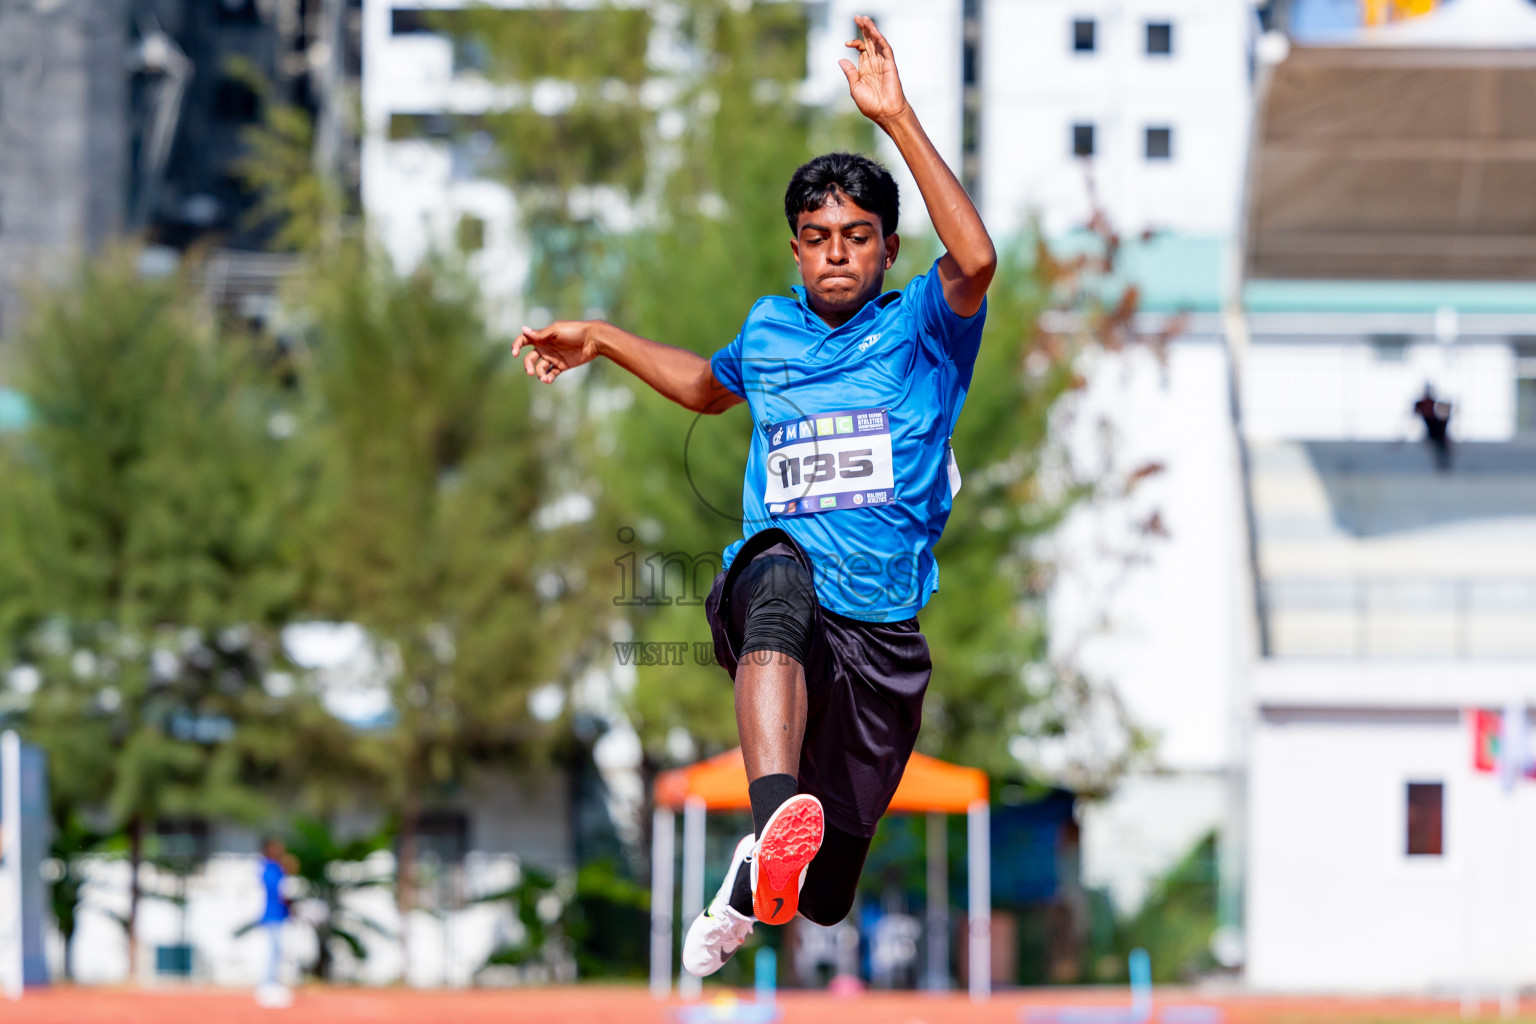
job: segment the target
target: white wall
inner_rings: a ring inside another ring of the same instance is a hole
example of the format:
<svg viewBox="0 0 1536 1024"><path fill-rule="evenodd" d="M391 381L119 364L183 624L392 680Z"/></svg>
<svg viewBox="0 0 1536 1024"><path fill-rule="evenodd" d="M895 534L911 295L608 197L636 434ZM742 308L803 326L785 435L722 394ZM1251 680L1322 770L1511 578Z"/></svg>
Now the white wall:
<svg viewBox="0 0 1536 1024"><path fill-rule="evenodd" d="M1152 765L1126 778L1107 801L1087 806L1081 816L1084 884L1109 887L1117 913L1135 913L1153 880L1166 873L1209 830L1223 827L1231 787L1226 772L1234 760L1235 681L1245 667L1248 603L1242 586L1244 563L1240 470L1228 412L1227 357L1220 339L1206 334L1173 342L1163 365L1147 350L1102 355L1088 366L1088 388L1072 401L1068 448L1081 473L1122 475L1146 463L1165 466L1126 497L1113 493L1074 512L1051 541L1058 567L1049 602L1052 656L1072 660L1096 682L1113 686L1134 721L1156 738ZM1155 512L1166 535L1146 537L1143 527Z"/></svg>
<svg viewBox="0 0 1536 1024"><path fill-rule="evenodd" d="M1425 992L1471 979L1488 987L1517 964L1521 983L1536 981L1536 936L1526 924L1536 912L1536 788L1526 783L1507 801L1491 776L1473 774L1470 728L1449 708L1438 722L1378 711L1374 717L1348 712L1302 714L1301 719L1272 716L1256 727L1252 745L1247 980L1259 989ZM1406 783L1445 783L1445 856L1406 856Z"/></svg>
<svg viewBox="0 0 1536 1024"><path fill-rule="evenodd" d="M1091 164L1100 199L1119 229L1128 233L1150 228L1224 237L1235 231L1247 134L1249 95L1247 52L1253 6L1243 0L989 0L984 6L982 185L985 218L996 231L1017 226L1029 210L1039 210L1048 233L1056 234L1084 224L1090 209L1083 161L1073 155L1071 125L1081 121L1096 125L1096 154ZM1173 55L1156 57L1145 53L1145 23L1150 20L1173 23ZM1173 128L1172 159L1148 161L1144 155L1144 129L1150 125ZM1097 22L1097 52L1075 53L1072 46L1072 21L1089 17Z"/></svg>
<svg viewBox="0 0 1536 1024"><path fill-rule="evenodd" d="M1089 387L1074 403L1068 443L1075 462L1091 477L1101 474L1107 427L1114 472L1122 474L1146 463L1163 463L1165 471L1144 481L1127 499L1111 494L1074 512L1052 540L1058 570L1049 603L1053 655L1073 658L1091 677L1112 682L1134 718L1159 736L1155 762L1163 769L1208 771L1231 763L1231 685L1242 664L1245 607L1241 593L1244 541L1239 468L1229 417L1226 354L1219 340L1209 336L1173 342L1164 367L1146 350L1102 356L1089 368ZM1142 527L1155 511L1167 536L1143 536Z"/></svg>
<svg viewBox="0 0 1536 1024"><path fill-rule="evenodd" d="M362 25L363 71L362 199L376 237L400 269L412 268L433 249L451 249L461 216L471 215L485 222L485 246L468 261L484 286L493 326L514 327L521 318L520 293L530 264L517 230L517 211L514 195L505 186L456 174L447 141L387 138L391 113L479 113L532 99L523 90L492 87L475 76L453 76L451 43L445 38L428 34L391 35L391 11L396 7L460 7L464 4L442 0L364 0Z"/></svg>

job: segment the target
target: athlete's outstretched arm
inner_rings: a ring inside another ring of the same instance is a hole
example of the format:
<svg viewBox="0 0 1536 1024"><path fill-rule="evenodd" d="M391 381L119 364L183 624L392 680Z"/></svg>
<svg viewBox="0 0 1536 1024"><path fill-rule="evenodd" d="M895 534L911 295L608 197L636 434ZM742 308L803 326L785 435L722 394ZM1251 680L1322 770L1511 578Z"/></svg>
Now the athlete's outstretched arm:
<svg viewBox="0 0 1536 1024"><path fill-rule="evenodd" d="M524 328L513 344L513 356L529 349L523 360L526 372L549 384L562 372L603 355L635 375L665 397L693 411L717 414L743 401L720 384L713 375L710 360L690 351L648 340L601 321L561 321L542 329Z"/></svg>
<svg viewBox="0 0 1536 1024"><path fill-rule="evenodd" d="M927 136L903 93L891 46L868 16L858 16L855 21L863 36L846 44L860 53L857 65L846 59L840 61L857 108L890 136L915 178L936 231L947 251L938 266L948 306L961 316L971 316L980 309L996 268L996 253L985 226L967 193Z"/></svg>

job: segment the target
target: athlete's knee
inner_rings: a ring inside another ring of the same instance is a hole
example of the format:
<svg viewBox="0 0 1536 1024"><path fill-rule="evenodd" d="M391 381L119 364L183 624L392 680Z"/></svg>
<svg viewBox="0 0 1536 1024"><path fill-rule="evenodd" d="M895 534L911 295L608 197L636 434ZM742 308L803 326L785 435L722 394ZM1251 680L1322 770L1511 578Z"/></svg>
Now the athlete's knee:
<svg viewBox="0 0 1536 1024"><path fill-rule="evenodd" d="M814 585L809 572L801 562L789 555L771 554L760 556L752 565L754 577L754 599L761 600L768 598L790 599L797 598L815 598Z"/></svg>
<svg viewBox="0 0 1536 1024"><path fill-rule="evenodd" d="M760 651L784 654L803 664L809 652L813 608L815 604L814 588L807 570L795 558L774 554L756 558L750 568L750 596L745 620L741 657Z"/></svg>

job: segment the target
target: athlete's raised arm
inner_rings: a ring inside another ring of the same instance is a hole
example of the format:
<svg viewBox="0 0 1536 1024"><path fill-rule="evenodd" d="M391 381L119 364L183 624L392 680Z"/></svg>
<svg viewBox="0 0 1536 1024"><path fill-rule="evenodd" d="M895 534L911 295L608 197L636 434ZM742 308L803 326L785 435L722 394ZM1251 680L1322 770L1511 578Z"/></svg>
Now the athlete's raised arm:
<svg viewBox="0 0 1536 1024"><path fill-rule="evenodd" d="M560 321L542 329L524 328L513 344L513 356L528 348L523 360L526 372L549 384L562 372L603 355L638 377L661 395L692 411L717 414L743 401L720 384L713 375L710 360L690 351L648 340L601 321Z"/></svg>
<svg viewBox="0 0 1536 1024"><path fill-rule="evenodd" d="M947 252L938 265L945 298L952 311L964 317L979 311L996 268L996 252L984 225L968 194L932 144L905 98L891 46L868 16L854 18L863 38L850 41L845 45L860 52L857 65L846 59L840 61L855 102L861 112L889 135L915 178L936 231Z"/></svg>

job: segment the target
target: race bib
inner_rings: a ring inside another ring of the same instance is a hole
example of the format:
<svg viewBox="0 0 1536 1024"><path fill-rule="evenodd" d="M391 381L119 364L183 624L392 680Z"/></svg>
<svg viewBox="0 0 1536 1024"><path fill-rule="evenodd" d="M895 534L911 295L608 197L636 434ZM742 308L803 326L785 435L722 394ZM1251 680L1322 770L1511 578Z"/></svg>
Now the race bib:
<svg viewBox="0 0 1536 1024"><path fill-rule="evenodd" d="M769 444L764 485L765 505L771 515L796 515L855 508L888 503L895 499L889 419L886 409L865 409L814 415L773 424L768 429Z"/></svg>

